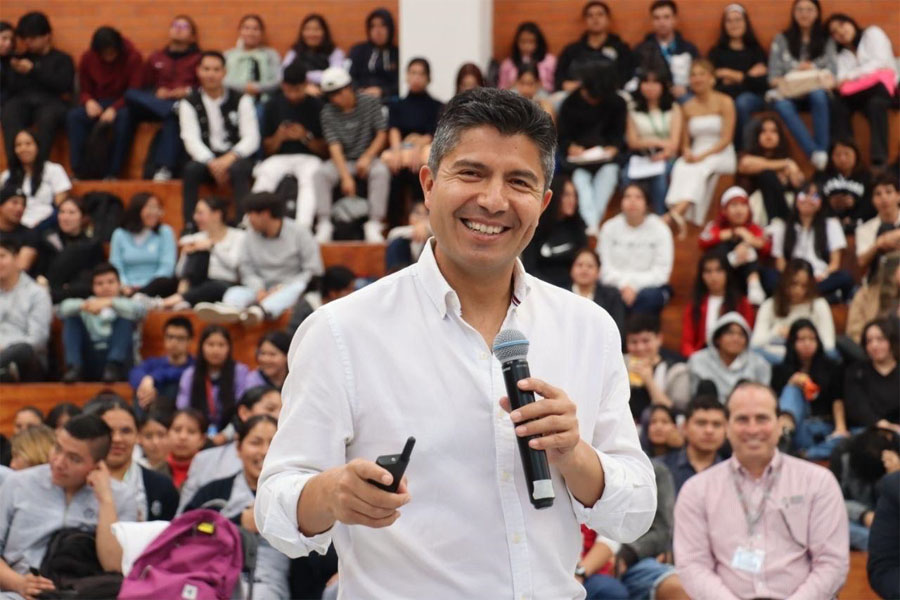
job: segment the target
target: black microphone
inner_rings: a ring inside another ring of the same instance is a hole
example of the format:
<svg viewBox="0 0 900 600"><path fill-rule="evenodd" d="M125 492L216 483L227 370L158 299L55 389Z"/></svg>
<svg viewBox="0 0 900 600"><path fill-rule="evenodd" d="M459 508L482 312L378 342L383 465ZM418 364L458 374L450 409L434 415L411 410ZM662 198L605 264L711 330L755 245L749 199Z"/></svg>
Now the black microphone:
<svg viewBox="0 0 900 600"><path fill-rule="evenodd" d="M526 358L529 347L529 343L522 332L512 329L507 329L499 332L494 341L492 351L501 364L508 398L512 409L516 410L535 401L533 392L520 390L518 386L519 381L530 377L530 371ZM538 509L546 508L552 506L555 496L548 462L545 450L535 450L528 445L530 440L540 438L539 434L525 437L517 437L522 462L532 505Z"/></svg>

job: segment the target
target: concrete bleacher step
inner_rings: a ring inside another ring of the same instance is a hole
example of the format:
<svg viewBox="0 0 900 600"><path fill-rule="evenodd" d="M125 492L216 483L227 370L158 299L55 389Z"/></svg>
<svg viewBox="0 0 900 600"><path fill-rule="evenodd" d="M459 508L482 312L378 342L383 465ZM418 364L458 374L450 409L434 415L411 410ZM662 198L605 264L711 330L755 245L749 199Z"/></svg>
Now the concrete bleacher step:
<svg viewBox="0 0 900 600"><path fill-rule="evenodd" d="M102 391L111 390L126 398L130 398L132 391L128 383L121 382L112 384L96 383L78 383L72 384L50 383L16 384L0 384L0 433L9 437L12 433L15 413L24 406L32 405L37 407L46 415L57 403L70 402L80 406Z"/></svg>

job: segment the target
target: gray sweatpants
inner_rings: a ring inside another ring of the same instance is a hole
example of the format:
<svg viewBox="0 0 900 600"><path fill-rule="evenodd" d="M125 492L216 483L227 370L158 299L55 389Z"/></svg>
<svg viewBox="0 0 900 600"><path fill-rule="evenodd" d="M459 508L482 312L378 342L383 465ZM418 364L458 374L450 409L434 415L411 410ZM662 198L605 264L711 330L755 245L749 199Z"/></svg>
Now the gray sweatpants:
<svg viewBox="0 0 900 600"><path fill-rule="evenodd" d="M369 219L375 221L384 221L386 216L391 175L388 168L383 162L376 158L370 164L368 176L368 187ZM340 175L336 166L332 160L328 160L318 167L313 177L316 197L316 215L319 220L330 219L331 215L332 195L333 189L340 181ZM353 176L356 172L356 161L347 161L347 168Z"/></svg>

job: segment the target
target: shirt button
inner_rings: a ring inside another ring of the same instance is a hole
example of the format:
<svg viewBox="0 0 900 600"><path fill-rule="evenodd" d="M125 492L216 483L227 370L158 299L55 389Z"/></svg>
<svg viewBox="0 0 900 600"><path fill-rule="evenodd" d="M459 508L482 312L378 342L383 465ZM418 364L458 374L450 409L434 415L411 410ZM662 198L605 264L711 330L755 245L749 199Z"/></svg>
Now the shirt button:
<svg viewBox="0 0 900 600"><path fill-rule="evenodd" d="M522 542L522 536L519 534L515 534L513 537L513 542L514 544L518 544Z"/></svg>
<svg viewBox="0 0 900 600"><path fill-rule="evenodd" d="M479 357L481 360L485 360L489 359L490 355L489 354L485 352L481 352L479 355Z"/></svg>
<svg viewBox="0 0 900 600"><path fill-rule="evenodd" d="M503 471L501 475L501 477L502 481L507 482L511 479L511 473L508 471Z"/></svg>

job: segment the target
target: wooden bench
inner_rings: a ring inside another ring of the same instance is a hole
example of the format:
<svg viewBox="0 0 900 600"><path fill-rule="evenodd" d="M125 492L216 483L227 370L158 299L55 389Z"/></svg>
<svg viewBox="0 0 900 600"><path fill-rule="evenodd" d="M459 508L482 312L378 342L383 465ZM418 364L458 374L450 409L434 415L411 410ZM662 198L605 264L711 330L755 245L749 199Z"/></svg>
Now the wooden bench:
<svg viewBox="0 0 900 600"><path fill-rule="evenodd" d="M70 402L81 406L102 391L111 390L126 398L130 398L132 393L131 387L126 383L105 384L101 383L79 383L73 384L49 383L33 383L35 384L0 385L0 434L8 436L12 435L14 416L17 411L26 406L33 405L40 409L45 415L56 405L63 402Z"/></svg>

